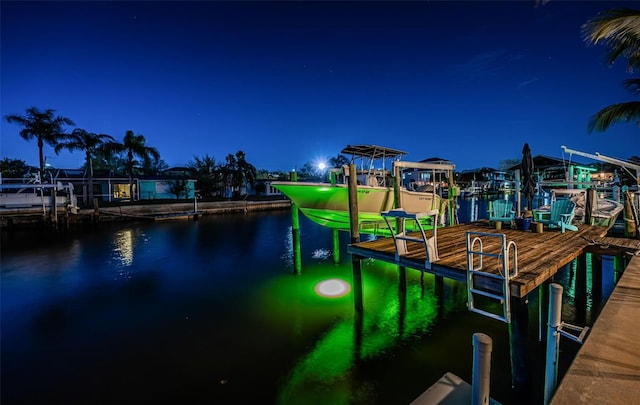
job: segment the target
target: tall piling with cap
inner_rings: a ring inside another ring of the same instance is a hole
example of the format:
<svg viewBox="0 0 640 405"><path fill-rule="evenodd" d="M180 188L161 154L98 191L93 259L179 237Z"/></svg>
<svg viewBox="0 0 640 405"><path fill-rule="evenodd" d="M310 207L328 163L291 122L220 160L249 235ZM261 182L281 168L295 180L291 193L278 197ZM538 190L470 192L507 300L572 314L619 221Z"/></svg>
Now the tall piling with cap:
<svg viewBox="0 0 640 405"><path fill-rule="evenodd" d="M488 405L490 397L490 379L491 365L492 339L488 335L481 333L474 333L473 338L473 361L472 384L472 388L471 405Z"/></svg>

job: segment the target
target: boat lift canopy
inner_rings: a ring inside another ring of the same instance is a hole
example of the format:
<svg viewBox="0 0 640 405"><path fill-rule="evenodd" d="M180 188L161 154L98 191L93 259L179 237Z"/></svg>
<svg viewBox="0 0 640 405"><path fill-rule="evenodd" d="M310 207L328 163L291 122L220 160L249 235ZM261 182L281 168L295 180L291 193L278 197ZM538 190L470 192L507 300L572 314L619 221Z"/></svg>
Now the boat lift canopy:
<svg viewBox="0 0 640 405"><path fill-rule="evenodd" d="M391 148L374 145L349 145L340 152L343 154L347 154L351 155L355 158L383 159L390 158L396 158L408 154L408 152L406 152Z"/></svg>

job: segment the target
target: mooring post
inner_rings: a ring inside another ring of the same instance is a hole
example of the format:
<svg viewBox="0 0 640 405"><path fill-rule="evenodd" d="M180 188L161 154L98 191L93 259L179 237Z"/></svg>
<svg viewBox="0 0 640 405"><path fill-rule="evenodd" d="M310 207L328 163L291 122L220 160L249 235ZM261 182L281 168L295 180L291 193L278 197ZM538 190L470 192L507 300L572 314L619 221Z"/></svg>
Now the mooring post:
<svg viewBox="0 0 640 405"><path fill-rule="evenodd" d="M549 293L550 297L547 336L547 343L545 373L544 400L545 405L549 403L555 391L557 383L559 344L560 334L558 330L561 324L562 297L563 291L563 287L556 283L552 283L549 287Z"/></svg>
<svg viewBox="0 0 640 405"><path fill-rule="evenodd" d="M485 405L489 404L490 392L490 377L491 365L492 339L488 335L481 333L474 333L473 338L473 362L472 385L472 390L471 405Z"/></svg>
<svg viewBox="0 0 640 405"><path fill-rule="evenodd" d="M51 222L53 229L58 230L58 215L57 198L56 187L52 187L54 188L51 188L51 205L50 214Z"/></svg>
<svg viewBox="0 0 640 405"><path fill-rule="evenodd" d="M357 186L357 178L356 165L352 162L349 166L348 179L348 195L350 222L350 242L353 244L358 243L360 238L359 234L358 213ZM363 311L363 295L361 271L361 257L355 254L352 254L352 271L354 299L354 307L357 314L361 315Z"/></svg>
<svg viewBox="0 0 640 405"><path fill-rule="evenodd" d="M538 341L543 343L546 339L546 332L549 304L549 290L548 286L551 284L551 280L546 280L543 284L538 287Z"/></svg>
<svg viewBox="0 0 640 405"><path fill-rule="evenodd" d="M575 299L576 321L579 324L586 324L587 298L587 284L586 254L583 253L576 258L575 294Z"/></svg>
<svg viewBox="0 0 640 405"><path fill-rule="evenodd" d="M99 221L100 215L100 210L99 206L98 199L97 197L94 197L93 202L93 206L94 210L92 218L92 226L96 226Z"/></svg>
<svg viewBox="0 0 640 405"><path fill-rule="evenodd" d="M339 264L340 262L340 250L339 235L339 231L338 229L334 229L332 230L333 242L333 258L334 264Z"/></svg>
<svg viewBox="0 0 640 405"><path fill-rule="evenodd" d="M291 205L292 235L293 253L293 260L294 264L293 273L296 274L300 274L301 270L301 252L300 237L299 214L299 210L296 204L292 200ZM290 174L290 178L292 182L297 182L297 172L293 170Z"/></svg>
<svg viewBox="0 0 640 405"><path fill-rule="evenodd" d="M398 336L401 337L404 335L405 328L406 312L406 302L407 298L406 294L406 290L402 290L398 292L398 298L399 302L398 309Z"/></svg>
<svg viewBox="0 0 640 405"><path fill-rule="evenodd" d="M531 390L531 360L528 348L529 344L528 329L529 323L527 299L511 296L511 321L509 324L509 330L511 361L512 377L512 385L517 395L529 395Z"/></svg>
<svg viewBox="0 0 640 405"><path fill-rule="evenodd" d="M401 171L399 166L393 165L393 179L394 201L394 208L398 209L402 208L401 203L401 189ZM402 291L406 291L406 268L403 266L398 266L399 276L399 289ZM405 231L403 221L399 218L395 218L395 226L396 228L395 233L397 234L401 233ZM395 232L394 231L390 229L391 232Z"/></svg>
<svg viewBox="0 0 640 405"><path fill-rule="evenodd" d="M591 290L592 292L593 308L599 308L602 303L602 299L603 293L602 294L603 285L602 287L603 279L603 270L602 255L598 254L591 254L591 258L592 286Z"/></svg>
<svg viewBox="0 0 640 405"><path fill-rule="evenodd" d="M444 316L445 301L444 284L444 276L434 276L434 291L436 298L438 306L437 312L438 316L438 319L442 319ZM420 275L423 276L424 272Z"/></svg>
<svg viewBox="0 0 640 405"><path fill-rule="evenodd" d="M406 270L405 266L399 266L399 290L402 292L406 292Z"/></svg>

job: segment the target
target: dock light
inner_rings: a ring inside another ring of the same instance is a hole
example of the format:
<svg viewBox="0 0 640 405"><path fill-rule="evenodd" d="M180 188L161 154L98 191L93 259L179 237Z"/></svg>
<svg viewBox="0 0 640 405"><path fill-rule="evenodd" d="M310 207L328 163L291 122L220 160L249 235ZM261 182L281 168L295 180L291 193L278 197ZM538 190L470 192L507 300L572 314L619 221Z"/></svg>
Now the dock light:
<svg viewBox="0 0 640 405"><path fill-rule="evenodd" d="M342 297L348 294L352 290L349 284L343 280L339 279L329 279L320 282L315 286L314 291L319 295L324 297L333 298L337 298Z"/></svg>

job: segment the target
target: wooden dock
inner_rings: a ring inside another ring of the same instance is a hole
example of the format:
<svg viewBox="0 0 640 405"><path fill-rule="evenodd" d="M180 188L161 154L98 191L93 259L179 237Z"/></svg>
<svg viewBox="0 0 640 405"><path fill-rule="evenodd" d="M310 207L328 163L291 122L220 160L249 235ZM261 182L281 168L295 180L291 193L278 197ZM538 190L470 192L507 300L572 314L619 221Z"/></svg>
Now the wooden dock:
<svg viewBox="0 0 640 405"><path fill-rule="evenodd" d="M635 256L630 261L615 288L593 326L589 335L560 384L552 399L551 404L627 404L638 403L640 392L640 256Z"/></svg>
<svg viewBox="0 0 640 405"><path fill-rule="evenodd" d="M424 269L426 256L422 245L418 244L409 247L410 253L396 261L393 238L384 238L351 244L347 248L348 252L363 258L371 258L397 264L409 268L421 270L440 276L466 282L467 257L466 252L466 235L467 231L506 235L507 241L513 241L517 246L518 275L511 280L511 296L519 298L523 298L553 276L560 269L585 252L592 251L601 253L605 251L612 255L616 252L635 251L640 249L640 241L614 238L604 238L608 228L585 225L578 225L578 231L568 231L561 233L559 229L546 229L541 233L505 228L496 230L487 219L474 222L439 228L437 234L439 260L431 264L431 270ZM483 270L497 274L501 266L497 259L491 260L484 258ZM498 251L500 246L497 237L482 243L485 251Z"/></svg>

